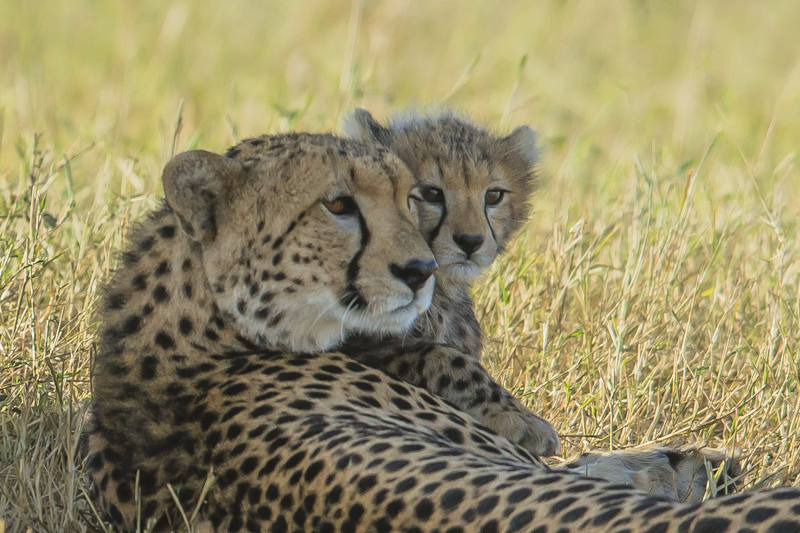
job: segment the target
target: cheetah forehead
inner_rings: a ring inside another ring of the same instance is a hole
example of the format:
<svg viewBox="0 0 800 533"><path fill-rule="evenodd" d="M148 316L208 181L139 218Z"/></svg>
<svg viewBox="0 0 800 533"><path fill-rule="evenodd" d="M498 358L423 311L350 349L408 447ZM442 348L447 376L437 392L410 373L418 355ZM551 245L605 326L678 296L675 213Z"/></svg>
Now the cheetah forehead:
<svg viewBox="0 0 800 533"><path fill-rule="evenodd" d="M444 159L443 163L450 164L456 161L470 161L474 163L489 164L492 160L491 154L492 146L496 139L487 131L452 113L442 113L428 116L405 116L390 119L389 128L393 133L393 142L396 149L403 151L404 160L421 161L432 157Z"/></svg>
<svg viewBox="0 0 800 533"><path fill-rule="evenodd" d="M346 193L369 196L406 194L413 184L412 176L400 159L384 147L326 134L289 133L280 135L266 135L245 140L227 151L226 157L239 161L248 171L250 187L261 193L262 198L267 201L274 200L277 208L301 210L326 196ZM293 199L289 204L285 201L287 197Z"/></svg>

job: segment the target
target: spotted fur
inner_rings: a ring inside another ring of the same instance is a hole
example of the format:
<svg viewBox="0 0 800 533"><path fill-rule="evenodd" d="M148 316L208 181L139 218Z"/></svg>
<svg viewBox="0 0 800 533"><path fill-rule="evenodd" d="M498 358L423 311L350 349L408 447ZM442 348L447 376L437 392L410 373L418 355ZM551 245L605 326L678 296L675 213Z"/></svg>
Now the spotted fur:
<svg viewBox="0 0 800 533"><path fill-rule="evenodd" d="M196 152L180 156L165 168L166 207L151 215L135 233L102 303L100 341L93 384L94 425L88 438L89 464L98 510L120 531L177 529L189 521L197 531L257 532L318 531L564 532L648 531L797 533L800 529L800 488L748 493L690 505L543 466L537 458L425 390L397 380L335 352L304 353L334 345L341 338L328 326L316 330L308 315L338 322L344 334L374 331L401 333L426 307L424 272L410 277L407 269L431 261L407 200L413 185L411 176L391 154L327 136L291 135L253 139L235 148L225 157Z"/></svg>

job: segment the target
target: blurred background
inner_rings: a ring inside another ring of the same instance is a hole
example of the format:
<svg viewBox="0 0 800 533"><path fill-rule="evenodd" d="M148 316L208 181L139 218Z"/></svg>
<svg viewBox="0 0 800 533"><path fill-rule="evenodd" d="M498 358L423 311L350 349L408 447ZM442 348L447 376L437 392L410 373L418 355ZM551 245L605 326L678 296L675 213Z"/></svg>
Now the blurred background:
<svg viewBox="0 0 800 533"><path fill-rule="evenodd" d="M496 129L528 123L541 131L544 148L544 175L562 208L578 197L619 193L636 156L649 163L676 169L699 160L718 133L725 133L707 171L714 178L723 166L747 158L767 191L780 183L792 161L784 159L796 150L800 117L800 39L796 34L800 5L790 0L762 4L744 1L616 2L553 1L539 2L442 1L429 3L360 1L197 2L144 0L111 2L3 2L0 8L0 103L3 119L0 169L12 171L19 143L37 132L57 152L68 154L96 145L83 159L87 174L106 158L142 160L133 170L144 175L149 191L171 149L176 117L182 105L183 124L176 150L198 145L218 151L246 136L289 129L321 131L338 128L343 113L362 105L380 117L406 107L447 104ZM747 180L723 179L717 185L733 192L748 187Z"/></svg>
<svg viewBox="0 0 800 533"><path fill-rule="evenodd" d="M697 440L741 450L747 487L797 482L800 471L800 258L798 254L800 101L800 3L793 1L539 1L442 0L437 2L319 1L222 2L145 0L29 2L0 1L0 509L9 509L5 530L90 530L97 527L84 497L83 462L75 452L81 414L90 395L90 363L94 348L94 304L132 222L160 198L160 171L174 153L197 147L218 152L248 136L291 130L338 131L344 114L363 106L381 120L402 109L450 107L501 133L526 123L540 131L542 188L536 196L532 221L504 258L475 286L479 315L487 335L485 362L498 379L559 429L567 452Z"/></svg>

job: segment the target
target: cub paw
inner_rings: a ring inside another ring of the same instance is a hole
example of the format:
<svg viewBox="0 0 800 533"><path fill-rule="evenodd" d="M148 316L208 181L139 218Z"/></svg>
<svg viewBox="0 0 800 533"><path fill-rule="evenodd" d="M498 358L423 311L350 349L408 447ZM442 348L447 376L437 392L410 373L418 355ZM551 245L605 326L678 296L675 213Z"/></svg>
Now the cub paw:
<svg viewBox="0 0 800 533"><path fill-rule="evenodd" d="M517 444L534 454L540 456L552 456L561 454L561 445L559 437L553 426L545 420L519 405L519 411L500 411L493 413L488 413L482 418L481 422L500 435Z"/></svg>
<svg viewBox="0 0 800 533"><path fill-rule="evenodd" d="M625 484L643 491L665 497L672 500L693 503L700 503L707 494L716 495L735 491L735 481L741 474L741 468L738 460L729 450L710 448L698 445L689 445L684 447L654 446L645 448L583 453L565 462L562 467L583 475L601 478L611 482ZM708 487L710 481L708 473L720 469L724 471L715 479L711 479L713 487Z"/></svg>

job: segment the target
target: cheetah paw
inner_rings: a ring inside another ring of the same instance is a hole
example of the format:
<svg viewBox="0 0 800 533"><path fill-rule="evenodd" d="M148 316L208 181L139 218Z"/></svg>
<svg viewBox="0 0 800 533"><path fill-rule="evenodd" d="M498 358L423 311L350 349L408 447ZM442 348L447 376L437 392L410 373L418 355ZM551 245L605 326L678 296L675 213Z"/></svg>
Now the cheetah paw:
<svg viewBox="0 0 800 533"><path fill-rule="evenodd" d="M534 454L540 456L552 456L561 454L561 445L559 437L555 429L549 422L520 406L521 412L509 411L497 412L484 417L481 422L500 435L517 444Z"/></svg>
<svg viewBox="0 0 800 533"><path fill-rule="evenodd" d="M713 480L716 486L711 494L722 494L736 490L735 481L742 473L738 458L728 450L705 447L699 444L680 446L653 446L645 448L583 453L563 463L561 467L583 475L602 478L613 483L625 484L652 494L656 494L675 501L698 503L704 499L709 481L707 464L713 470L723 469L723 473Z"/></svg>

